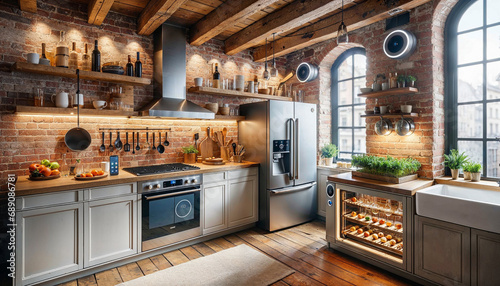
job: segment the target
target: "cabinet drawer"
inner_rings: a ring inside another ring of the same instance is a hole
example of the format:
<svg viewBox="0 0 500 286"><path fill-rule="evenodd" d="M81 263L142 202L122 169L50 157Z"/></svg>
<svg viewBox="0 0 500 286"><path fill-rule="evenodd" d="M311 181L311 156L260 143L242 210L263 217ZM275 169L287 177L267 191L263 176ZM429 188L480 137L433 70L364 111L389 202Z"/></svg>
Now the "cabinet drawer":
<svg viewBox="0 0 500 286"><path fill-rule="evenodd" d="M136 185L135 183L131 183L129 184L113 185L109 186L96 188L92 188L88 190L88 200L93 200L111 197L123 195L128 195L136 193Z"/></svg>
<svg viewBox="0 0 500 286"><path fill-rule="evenodd" d="M83 199L83 190L74 190L70 191L58 192L47 194L26 196L20 197L16 199L16 210L22 210L35 208L46 207L57 205L77 202Z"/></svg>
<svg viewBox="0 0 500 286"><path fill-rule="evenodd" d="M226 172L219 172L217 173L207 173L203 174L203 183L207 183L218 182L225 180L226 180Z"/></svg>
<svg viewBox="0 0 500 286"><path fill-rule="evenodd" d="M251 168L247 168L231 171L229 171L229 179L232 179L244 177L255 175L257 175L258 172L257 167L253 167Z"/></svg>

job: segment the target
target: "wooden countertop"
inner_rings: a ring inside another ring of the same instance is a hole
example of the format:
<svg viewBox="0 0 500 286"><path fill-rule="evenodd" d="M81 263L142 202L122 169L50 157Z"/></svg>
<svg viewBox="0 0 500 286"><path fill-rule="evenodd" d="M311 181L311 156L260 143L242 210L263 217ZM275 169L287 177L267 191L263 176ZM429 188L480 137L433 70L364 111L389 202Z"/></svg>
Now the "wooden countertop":
<svg viewBox="0 0 500 286"><path fill-rule="evenodd" d="M438 184L443 184L452 185L460 187L472 188L479 189L495 191L500 191L500 189L499 185L496 181L492 181L482 180L478 182L473 182L469 180L464 180L463 178L459 178L455 180L454 180L450 177L441 177L435 179L435 183Z"/></svg>
<svg viewBox="0 0 500 286"><path fill-rule="evenodd" d="M190 164L201 168L197 170L166 173L156 175L136 176L120 169L119 175L106 177L106 178L94 180L75 180L73 176L60 178L52 180L38 181L32 181L28 179L28 176L19 176L16 185L16 196L21 196L47 193L70 190L90 188L116 184L129 183L152 180L170 178L180 176L186 176L214 172L220 172L252 167L259 166L259 164L254 162L248 162L244 161L243 163L234 163L230 162L223 165L207 165L199 163Z"/></svg>
<svg viewBox="0 0 500 286"><path fill-rule="evenodd" d="M415 195L416 191L428 187L432 186L434 181L432 180L419 179L404 183L400 184L387 183L379 181L367 179L359 177L352 177L352 175L349 171L348 173L343 173L341 174L328 176L328 180L330 181L363 187L375 189L382 191L390 192L400 194L407 196L411 196Z"/></svg>

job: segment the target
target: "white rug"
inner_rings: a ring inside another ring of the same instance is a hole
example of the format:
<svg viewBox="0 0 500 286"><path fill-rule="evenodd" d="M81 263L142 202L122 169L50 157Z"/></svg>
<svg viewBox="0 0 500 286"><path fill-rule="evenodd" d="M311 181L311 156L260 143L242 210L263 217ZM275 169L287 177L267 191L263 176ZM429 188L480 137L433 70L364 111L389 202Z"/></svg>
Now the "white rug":
<svg viewBox="0 0 500 286"><path fill-rule="evenodd" d="M257 251L246 245L241 245L207 256L200 258L172 267L126 282L119 284L126 286L148 286L171 285L261 285L269 285L295 272L294 270L283 264Z"/></svg>

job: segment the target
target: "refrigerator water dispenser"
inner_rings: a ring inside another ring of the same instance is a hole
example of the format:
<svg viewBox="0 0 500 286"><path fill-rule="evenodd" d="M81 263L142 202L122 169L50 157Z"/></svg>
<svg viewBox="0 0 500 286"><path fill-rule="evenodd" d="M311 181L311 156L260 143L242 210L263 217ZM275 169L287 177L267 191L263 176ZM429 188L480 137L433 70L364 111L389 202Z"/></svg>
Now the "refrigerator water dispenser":
<svg viewBox="0 0 500 286"><path fill-rule="evenodd" d="M281 175L290 173L290 140L273 140L273 157L272 172L273 176Z"/></svg>

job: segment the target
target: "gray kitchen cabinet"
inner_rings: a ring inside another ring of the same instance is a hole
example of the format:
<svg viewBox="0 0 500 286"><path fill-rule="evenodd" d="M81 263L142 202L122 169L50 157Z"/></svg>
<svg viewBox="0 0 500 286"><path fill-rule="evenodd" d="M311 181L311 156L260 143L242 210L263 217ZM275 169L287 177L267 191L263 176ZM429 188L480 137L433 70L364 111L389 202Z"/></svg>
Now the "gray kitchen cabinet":
<svg viewBox="0 0 500 286"><path fill-rule="evenodd" d="M84 243L84 267L88 267L131 255L136 254L138 249L137 210L137 194L85 202L84 205L84 228L85 232ZM121 188L127 188L126 186Z"/></svg>
<svg viewBox="0 0 500 286"><path fill-rule="evenodd" d="M471 285L500 285L500 276L498 272L500 265L499 259L500 257L500 234L497 234L480 230L472 229L471 232Z"/></svg>
<svg viewBox="0 0 500 286"><path fill-rule="evenodd" d="M471 233L470 228L429 218L419 216L415 216L415 274L440 284L443 285L469 285L471 280L470 261L470 253Z"/></svg>
<svg viewBox="0 0 500 286"><path fill-rule="evenodd" d="M233 227L247 224L255 222L258 220L258 183L257 176L253 176L243 177L235 179L229 180L228 187L228 227Z"/></svg>
<svg viewBox="0 0 500 286"><path fill-rule="evenodd" d="M17 266L16 285L24 285L33 283L78 270L83 268L83 203L75 203L23 211L18 212L16 216L18 227L17 226L16 256ZM35 195L30 197L36 200ZM64 196L72 192L67 192Z"/></svg>
<svg viewBox="0 0 500 286"><path fill-rule="evenodd" d="M318 211L317 213L319 216L326 217L326 192L327 176L334 175L342 173L349 172L349 169L334 168L325 166L318 166L317 168L318 200Z"/></svg>
<svg viewBox="0 0 500 286"><path fill-rule="evenodd" d="M222 182L214 183L204 184L203 188L204 194L204 202L203 215L204 221L203 230L203 234L211 233L226 229L228 227L226 215L226 181L220 181Z"/></svg>

